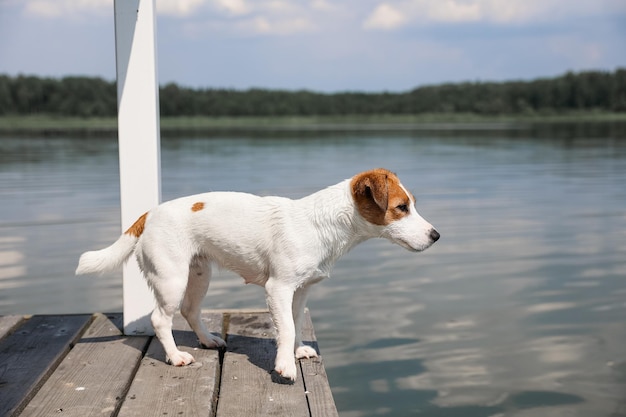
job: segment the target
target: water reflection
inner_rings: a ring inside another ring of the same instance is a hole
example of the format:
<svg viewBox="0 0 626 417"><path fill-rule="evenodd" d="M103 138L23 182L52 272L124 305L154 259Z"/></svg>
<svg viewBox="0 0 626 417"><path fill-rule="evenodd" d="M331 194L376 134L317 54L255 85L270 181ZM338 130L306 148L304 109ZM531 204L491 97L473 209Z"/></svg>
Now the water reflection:
<svg viewBox="0 0 626 417"><path fill-rule="evenodd" d="M392 167L417 196L419 211L441 231L443 239L423 254L415 255L382 240L363 243L338 263L332 278L312 289L310 310L341 416L457 416L626 416L626 326L623 321L626 311L626 139L622 127L601 128L594 126L478 132L397 130L393 132L284 132L255 137L251 134L205 138L191 137L163 138L163 199L212 190L235 190L299 197L373 166ZM117 148L114 138L0 138L0 314L67 313L121 310L121 280L118 273L98 278L72 276L80 252L110 244L120 234ZM225 271L216 271L205 308L263 307L262 289L242 285L241 279Z"/></svg>
<svg viewBox="0 0 626 417"><path fill-rule="evenodd" d="M21 285L19 279L25 275L26 269L23 263L24 259L24 255L19 251L14 249L23 241L20 237L5 237L0 239L0 288L15 288Z"/></svg>

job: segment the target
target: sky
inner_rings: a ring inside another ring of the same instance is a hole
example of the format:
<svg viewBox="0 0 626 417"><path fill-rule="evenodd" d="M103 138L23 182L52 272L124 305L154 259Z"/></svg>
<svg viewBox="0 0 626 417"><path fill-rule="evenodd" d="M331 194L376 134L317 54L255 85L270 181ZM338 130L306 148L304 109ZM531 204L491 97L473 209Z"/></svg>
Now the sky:
<svg viewBox="0 0 626 417"><path fill-rule="evenodd" d="M156 0L157 18L158 76L161 86L170 82L193 88L263 88L328 92L347 91L407 91L419 86L451 82L525 80L561 75L568 71L601 70L611 71L626 66L626 0L251 0ZM0 74L57 77L72 75L98 76L110 80L115 80L115 56L113 0L0 0Z"/></svg>

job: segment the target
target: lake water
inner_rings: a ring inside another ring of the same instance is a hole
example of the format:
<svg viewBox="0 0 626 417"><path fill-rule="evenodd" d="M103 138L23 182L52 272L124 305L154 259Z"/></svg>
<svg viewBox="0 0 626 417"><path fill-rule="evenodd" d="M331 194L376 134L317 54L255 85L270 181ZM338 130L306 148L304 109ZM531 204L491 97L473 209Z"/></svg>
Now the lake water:
<svg viewBox="0 0 626 417"><path fill-rule="evenodd" d="M412 254L383 240L372 240L354 249L337 264L332 277L312 289L309 305L337 405L343 417L372 416L626 416L626 138L624 125L561 125L510 129L488 126L473 131L417 130L331 132L327 131L208 134L204 137L162 137L163 200L211 190L231 190L299 197L350 177L360 171L381 166L393 169L417 197L419 213L436 226L443 238L423 254ZM0 138L0 314L73 313L122 310L120 273L99 277L74 277L73 272L81 252L110 245L120 233L117 146L115 138L4 138ZM242 280L225 271L216 271L205 308L264 307L263 289L244 285Z"/></svg>

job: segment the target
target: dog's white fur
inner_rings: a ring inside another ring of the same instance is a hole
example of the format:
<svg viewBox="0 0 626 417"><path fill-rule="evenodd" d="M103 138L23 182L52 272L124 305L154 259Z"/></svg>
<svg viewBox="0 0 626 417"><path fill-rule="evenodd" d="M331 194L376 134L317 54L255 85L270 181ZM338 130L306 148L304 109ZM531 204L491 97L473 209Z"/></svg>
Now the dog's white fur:
<svg viewBox="0 0 626 417"><path fill-rule="evenodd" d="M212 262L238 273L248 283L254 283L265 287L267 302L277 333L277 354L274 369L287 380L296 380L296 368L294 357L300 358L317 356L316 350L302 343L301 330L307 294L310 285L328 277L337 259L361 241L375 237L383 237L412 251L423 251L439 238L439 233L416 212L414 198L401 184L395 174L382 168L361 174L298 200L276 197L261 197L249 194L232 192L214 192L181 198L161 204L144 215L112 245L99 251L86 252L80 258L76 274L101 273L118 267L134 253L143 272L156 297L157 305L152 315L152 322L157 336L162 343L169 361L175 365L185 365L194 361L193 356L177 348L171 331L173 314L179 309L197 335L201 344L207 347L224 347L223 339L210 334L200 318L201 302L209 286Z"/></svg>

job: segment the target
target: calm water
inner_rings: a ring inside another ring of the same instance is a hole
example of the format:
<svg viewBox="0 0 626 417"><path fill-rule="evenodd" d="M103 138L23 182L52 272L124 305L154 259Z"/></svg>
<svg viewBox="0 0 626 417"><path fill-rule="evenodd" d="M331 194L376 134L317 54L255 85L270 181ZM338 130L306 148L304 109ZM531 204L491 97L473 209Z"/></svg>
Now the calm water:
<svg viewBox="0 0 626 417"><path fill-rule="evenodd" d="M418 210L443 234L440 242L418 256L382 240L368 241L338 262L332 278L313 288L309 304L337 404L342 416L626 416L626 138L623 127L562 126L546 129L470 132L320 132L271 134L162 139L163 199L212 190L234 190L299 197L373 167L383 166L394 170L418 198ZM114 138L4 138L0 138L0 314L69 313L121 310L121 277L117 274L101 277L73 277L79 253L108 245L120 234L117 146ZM223 270L216 274L204 306L220 308L264 307L262 289L243 285L242 280Z"/></svg>

